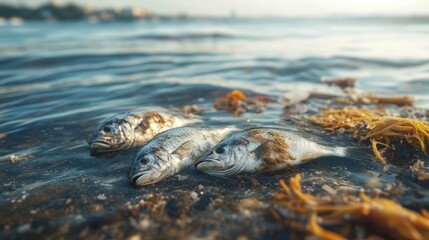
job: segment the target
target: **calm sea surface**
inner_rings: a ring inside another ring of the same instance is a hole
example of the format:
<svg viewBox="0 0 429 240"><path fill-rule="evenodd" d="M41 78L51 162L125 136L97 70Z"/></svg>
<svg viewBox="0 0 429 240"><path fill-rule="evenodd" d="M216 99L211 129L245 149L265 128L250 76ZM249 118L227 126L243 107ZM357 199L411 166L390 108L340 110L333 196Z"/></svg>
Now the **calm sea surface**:
<svg viewBox="0 0 429 240"><path fill-rule="evenodd" d="M273 197L269 194L278 190L277 179L290 177L297 171L314 178L324 176L358 187L364 187L368 178L376 178L384 187L389 184L403 188L405 193L397 198L402 204L417 209L429 206L428 184L418 182L410 175L408 167L392 166L386 169L376 163L344 163L337 159L311 163L288 172L265 176L256 176L257 188L245 178L220 179L204 176L190 170L159 184L142 188L134 188L127 179L128 169L135 152L123 153L109 159L90 157L86 139L101 120L118 112L162 108L176 108L195 103L204 110L203 118L206 125L228 124L287 125L287 121L282 118L283 108L280 104L272 104L261 114L249 113L240 118L234 118L225 112L216 112L212 107L213 100L234 89L240 89L249 93L279 97L286 92L304 90L337 92L335 88L320 85L319 81L322 76L333 78L349 76L358 78L357 89L383 95L409 95L415 97L417 107L429 109L429 19L421 18L323 18L319 19L239 19L160 21L92 24L88 23L25 23L21 25L0 24L0 134L7 135L0 139L0 238L53 237L65 236L74 237L91 233L94 238L123 238L139 231L147 231L152 238L159 232L176 228L178 223L159 227L156 217L142 210L146 217L128 212L127 203L135 204L155 192L166 199L167 209L186 208L178 199L190 192L196 192L199 197L191 221L200 221L214 213L204 208L220 196L227 202L250 196L265 200ZM222 214L232 219L229 225L223 226L225 233L236 237L251 232L253 224L258 225L259 218L250 216L244 220L233 211L221 208ZM253 233L261 238L287 232L268 221L267 227ZM191 234L204 237L215 225L205 224L201 230ZM152 224L145 230L135 226L134 222L147 218ZM104 226L119 227L122 231L105 233L98 232ZM102 205L102 210L93 211L94 204Z"/></svg>

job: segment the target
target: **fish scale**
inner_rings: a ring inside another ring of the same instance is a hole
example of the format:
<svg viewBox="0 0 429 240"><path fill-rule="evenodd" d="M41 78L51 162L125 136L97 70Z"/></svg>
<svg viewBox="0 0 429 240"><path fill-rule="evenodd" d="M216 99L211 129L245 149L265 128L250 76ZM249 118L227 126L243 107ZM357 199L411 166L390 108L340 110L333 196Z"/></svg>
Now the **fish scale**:
<svg viewBox="0 0 429 240"><path fill-rule="evenodd" d="M91 154L107 153L122 150L126 150L135 147L141 146L158 134L169 129L200 122L198 118L185 117L178 114L173 115L171 114L159 112L130 112L128 113L121 113L113 116L107 119L100 124L95 133L90 136L89 143Z"/></svg>
<svg viewBox="0 0 429 240"><path fill-rule="evenodd" d="M237 129L233 127L211 128L189 127L182 127L168 130L158 135L141 148L132 162L129 175L130 179L133 184L141 186L158 182L166 178L175 174L183 169L194 165L196 160L218 143L223 137Z"/></svg>
<svg viewBox="0 0 429 240"><path fill-rule="evenodd" d="M331 147L320 145L297 134L289 130L274 128L253 128L232 134L223 140L197 161L196 166L197 170L216 176L224 176L236 174L242 172L265 172L276 171L284 169L310 161L320 157L327 156L345 157L359 160L364 156L370 156L368 148L355 148Z"/></svg>
<svg viewBox="0 0 429 240"><path fill-rule="evenodd" d="M194 130L193 128L177 128L173 130L175 130L175 134L174 135L170 135L166 134L165 135L161 135L157 138L156 138L152 141L150 141L151 146L155 147L158 146L163 146L167 151L172 152L177 149L177 148L183 144L183 141L188 141L195 137L195 133L190 129ZM205 130L201 128L195 128L195 130L203 131ZM175 138L181 138L181 142L177 139ZM168 140L168 144L163 144L163 142L167 142Z"/></svg>

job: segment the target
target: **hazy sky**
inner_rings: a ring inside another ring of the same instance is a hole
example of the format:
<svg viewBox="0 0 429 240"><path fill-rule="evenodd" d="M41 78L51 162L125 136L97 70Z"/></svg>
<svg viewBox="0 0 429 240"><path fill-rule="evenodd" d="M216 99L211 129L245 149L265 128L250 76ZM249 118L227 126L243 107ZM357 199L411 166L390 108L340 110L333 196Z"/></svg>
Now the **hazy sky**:
<svg viewBox="0 0 429 240"><path fill-rule="evenodd" d="M228 15L234 10L238 16L264 16L268 15L283 16L320 16L336 14L363 15L429 15L429 0L139 0L68 0L59 0L63 3L68 2L74 2L80 4L91 4L98 7L131 6L141 6L158 13L164 13L168 14L183 13L194 15ZM48 1L44 0L0 0L0 3L20 3L30 5L37 5Z"/></svg>

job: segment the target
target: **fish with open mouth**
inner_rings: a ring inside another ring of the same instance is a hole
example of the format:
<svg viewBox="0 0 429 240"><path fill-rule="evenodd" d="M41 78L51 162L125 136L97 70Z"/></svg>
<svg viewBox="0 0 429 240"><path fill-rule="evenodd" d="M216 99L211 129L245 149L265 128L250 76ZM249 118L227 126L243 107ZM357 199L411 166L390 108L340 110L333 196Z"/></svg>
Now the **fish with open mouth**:
<svg viewBox="0 0 429 240"><path fill-rule="evenodd" d="M249 173L278 171L284 169L313 160L313 159L325 156L334 156L351 158L355 159L363 156L362 154L368 155L368 149L359 148L331 147L320 145L297 134L289 130L272 128L252 128L232 134L223 140L196 162L195 166L197 170L211 175L223 177L243 172Z"/></svg>
<svg viewBox="0 0 429 240"><path fill-rule="evenodd" d="M197 118L185 117L158 112L144 112L140 113L134 112L123 113L117 114L107 119L100 124L94 134L91 135L88 141L91 155L110 153L135 147L141 146L151 139L159 133L169 129L179 127L198 122L201 121Z"/></svg>
<svg viewBox="0 0 429 240"><path fill-rule="evenodd" d="M155 183L175 174L186 167L193 166L199 158L213 147L227 135L236 129L233 127L225 127L216 129L195 127L183 127L179 128L171 129L159 134L154 138L143 146L133 160L129 174L130 181L135 185L141 186Z"/></svg>

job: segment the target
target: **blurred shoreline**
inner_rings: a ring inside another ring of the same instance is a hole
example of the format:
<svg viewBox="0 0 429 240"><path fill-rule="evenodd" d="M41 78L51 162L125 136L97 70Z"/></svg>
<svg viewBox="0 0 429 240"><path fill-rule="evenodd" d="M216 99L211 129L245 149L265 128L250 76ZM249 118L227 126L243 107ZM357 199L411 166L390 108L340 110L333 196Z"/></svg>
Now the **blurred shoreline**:
<svg viewBox="0 0 429 240"><path fill-rule="evenodd" d="M15 5L0 3L0 24L8 23L15 24L21 24L25 22L75 22L84 21L92 23L150 20L196 20L194 19L203 20L248 19L287 19L291 20L298 19L342 19L373 20L380 20L394 22L414 22L429 23L429 15L379 15L375 16L343 15L339 14L322 16L254 16L243 16L237 17L235 13L228 16L192 16L185 14L170 14L172 15L159 14L138 6L130 7L97 8L91 5L81 6L73 3L59 4L53 1L36 7L31 7L23 5Z"/></svg>
<svg viewBox="0 0 429 240"><path fill-rule="evenodd" d="M141 7L129 7L101 8L97 8L91 5L81 6L72 3L62 4L58 4L54 2L50 2L36 7L20 6L4 4L0 4L0 23L8 21L12 23L21 23L25 21L45 21L49 22L70 21L86 21L94 23L101 22L128 21L132 21L150 19L182 19L188 17L185 15L170 15L168 16L156 14Z"/></svg>

